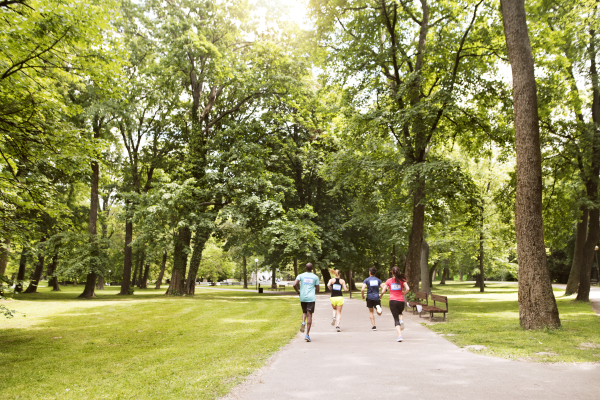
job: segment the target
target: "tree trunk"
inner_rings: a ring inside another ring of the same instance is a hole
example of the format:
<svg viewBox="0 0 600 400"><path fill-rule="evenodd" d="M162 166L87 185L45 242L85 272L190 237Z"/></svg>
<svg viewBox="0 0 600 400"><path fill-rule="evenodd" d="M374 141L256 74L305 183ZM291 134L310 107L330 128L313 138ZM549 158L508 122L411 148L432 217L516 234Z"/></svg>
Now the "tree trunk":
<svg viewBox="0 0 600 400"><path fill-rule="evenodd" d="M421 286L419 291L424 292L431 294L431 284L429 270L428 262L429 256L429 245L424 239L422 242L421 263L420 261L421 269ZM415 291L419 289L417 288Z"/></svg>
<svg viewBox="0 0 600 400"><path fill-rule="evenodd" d="M98 275L97 280L96 286L96 290L104 290L105 283L104 276L102 275Z"/></svg>
<svg viewBox="0 0 600 400"><path fill-rule="evenodd" d="M329 292L329 287L328 289L327 284L331 278L331 276L328 269L320 269L324 280L323 285L324 283L324 292Z"/></svg>
<svg viewBox="0 0 600 400"><path fill-rule="evenodd" d="M581 220L577 223L575 243L573 258L572 264L565 292L565 296L568 296L578 292L580 277L580 273L582 268L583 256L583 249L586 241L588 220L589 211L584 205L580 205L580 209L582 213Z"/></svg>
<svg viewBox="0 0 600 400"><path fill-rule="evenodd" d="M125 223L126 230L125 234L124 255L124 261L123 276L121 285L121 289L118 295L128 295L131 282L132 256L132 249L131 244L133 237L133 222L130 217L126 217L126 225ZM126 210L127 212L130 204L126 203Z"/></svg>
<svg viewBox="0 0 600 400"><path fill-rule="evenodd" d="M395 267L396 265L396 253L395 244L393 244L392 249L392 257L391 268Z"/></svg>
<svg viewBox="0 0 600 400"><path fill-rule="evenodd" d="M140 257L139 252L136 252L136 254L133 258L135 259L132 264L133 264L134 268L133 276L131 282L131 286L134 287L136 286L137 282L138 273L139 267L139 262L138 262Z"/></svg>
<svg viewBox="0 0 600 400"><path fill-rule="evenodd" d="M135 285L139 288L143 287L142 286L142 278L144 266L146 258L146 254L144 249L140 251L140 256L138 261L138 265L136 269L137 273L137 280L134 280L134 285Z"/></svg>
<svg viewBox="0 0 600 400"><path fill-rule="evenodd" d="M592 117L594 138L593 143L592 170L588 192L589 199L596 204L598 200L598 192L600 168L600 85L597 72L595 42L595 29L590 30L590 72L592 84ZM588 236L584 248L584 261L582 265L580 276L580 283L577 298L577 300L589 302L591 268L593 267L594 249L598 242L600 234L600 210L596 207L589 211L589 221Z"/></svg>
<svg viewBox="0 0 600 400"><path fill-rule="evenodd" d="M272 289L276 289L277 288L276 281L276 271L277 269L274 265L272 268L272 274L271 278L272 282L271 287Z"/></svg>
<svg viewBox="0 0 600 400"><path fill-rule="evenodd" d="M242 258L243 264L243 288L246 289L248 288L247 273L247 263L246 256L243 256L243 260Z"/></svg>
<svg viewBox="0 0 600 400"><path fill-rule="evenodd" d="M27 250L25 246L23 246L20 259L19 268L17 276L17 280L15 288L15 293L21 293L23 289L23 283L25 276L26 267L27 259Z"/></svg>
<svg viewBox="0 0 600 400"><path fill-rule="evenodd" d="M0 247L0 275L5 275L5 273L9 257L10 247L10 240L8 237L4 242L4 246Z"/></svg>
<svg viewBox="0 0 600 400"><path fill-rule="evenodd" d="M147 284L149 276L150 263L147 259L146 262L144 270L143 279L142 277L140 288L147 289L148 285Z"/></svg>
<svg viewBox="0 0 600 400"><path fill-rule="evenodd" d="M193 245L193 249L192 256L190 262L190 266L186 282L185 283L185 294L191 295L195 294L195 286L197 275L202 258L202 254L206 244L212 232L208 229L198 228L198 229L194 236Z"/></svg>
<svg viewBox="0 0 600 400"><path fill-rule="evenodd" d="M535 329L560 326L559 315L551 285L546 257L543 228L542 209L542 181L538 110L533 58L528 35L524 0L500 0L509 59L512 71L517 165L517 174L515 214L515 226L517 242L517 252L519 267L519 310L521 326L526 329Z"/></svg>
<svg viewBox="0 0 600 400"><path fill-rule="evenodd" d="M480 227L479 238L479 271L480 271L479 275L480 277L479 282L479 286L480 292L484 292L484 288L485 286L484 282L485 278L484 271L484 245L483 222L483 213L482 211L481 219L480 223L481 223Z"/></svg>
<svg viewBox="0 0 600 400"><path fill-rule="evenodd" d="M99 188L99 163L96 161L92 161L91 165L92 173L90 203L90 210L88 226L88 232L90 236L90 242L92 254L98 256L100 250L97 241L97 220L99 200L98 194ZM91 298L95 297L95 292L97 275L96 272L102 266L96 265L91 265L87 267L91 270L87 275L85 287L83 293L78 296L78 298ZM95 134L95 138L99 138L99 130L97 135Z"/></svg>
<svg viewBox="0 0 600 400"><path fill-rule="evenodd" d="M447 259L445 260L444 261L444 267L442 271L442 278L440 282L441 285L445 285L446 284L446 280L448 277L449 273L448 266L447 268L448 263Z"/></svg>
<svg viewBox="0 0 600 400"><path fill-rule="evenodd" d="M166 267L167 258L168 254L166 249L163 252L163 256L161 265L161 269L157 280L155 289L160 289L161 284L164 276L164 274Z"/></svg>
<svg viewBox="0 0 600 400"><path fill-rule="evenodd" d="M297 258L294 258L293 264L294 274L294 280L298 275L298 271Z"/></svg>
<svg viewBox="0 0 600 400"><path fill-rule="evenodd" d="M425 207L424 203L425 195L425 185L421 177L413 193L413 205L411 230L409 238L408 255L407 253L405 273L407 277L407 282L411 291L415 291L419 286L418 274L420 269L420 265L424 225L424 213Z"/></svg>
<svg viewBox="0 0 600 400"><path fill-rule="evenodd" d="M434 264L429 270L429 277L430 285L432 288L435 277L435 273L437 268L438 263L439 265L439 260L434 263Z"/></svg>
<svg viewBox="0 0 600 400"><path fill-rule="evenodd" d="M60 287L59 286L57 277L55 276L57 267L57 260L58 256L54 255L50 264L49 265L48 270L48 274L49 278L48 287L53 287L52 291L60 291Z"/></svg>
<svg viewBox="0 0 600 400"><path fill-rule="evenodd" d="M463 272L461 271L459 271L459 281L462 282L463 280Z"/></svg>
<svg viewBox="0 0 600 400"><path fill-rule="evenodd" d="M173 264L170 284L166 293L168 295L183 295L185 288L185 275L187 267L188 250L191 240L191 230L187 227L182 227L177 232L174 239L174 247Z"/></svg>
<svg viewBox="0 0 600 400"><path fill-rule="evenodd" d="M27 288L24 293L37 293L37 289L43 270L45 257L41 255L38 258L33 276L28 287ZM41 241L42 242L46 241L44 237Z"/></svg>

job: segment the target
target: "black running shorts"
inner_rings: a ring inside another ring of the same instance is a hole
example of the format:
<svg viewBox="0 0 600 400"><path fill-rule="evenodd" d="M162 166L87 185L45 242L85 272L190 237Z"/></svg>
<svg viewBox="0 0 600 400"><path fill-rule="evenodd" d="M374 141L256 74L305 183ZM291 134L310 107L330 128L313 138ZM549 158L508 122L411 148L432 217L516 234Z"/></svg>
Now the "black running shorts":
<svg viewBox="0 0 600 400"><path fill-rule="evenodd" d="M367 306L367 308L373 308L378 305L380 306L381 304L381 300L374 300L368 299L366 300Z"/></svg>
<svg viewBox="0 0 600 400"><path fill-rule="evenodd" d="M301 302L301 306L303 311L303 313L309 312L310 313L314 313L315 309L315 302Z"/></svg>

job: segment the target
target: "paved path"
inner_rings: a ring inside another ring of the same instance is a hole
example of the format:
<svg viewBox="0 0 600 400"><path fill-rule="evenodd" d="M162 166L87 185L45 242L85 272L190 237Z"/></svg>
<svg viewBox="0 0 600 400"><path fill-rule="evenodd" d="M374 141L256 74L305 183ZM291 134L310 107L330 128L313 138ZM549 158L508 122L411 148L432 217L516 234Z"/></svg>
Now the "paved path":
<svg viewBox="0 0 600 400"><path fill-rule="evenodd" d="M331 309L328 296L318 296L311 343L305 342L301 333L272 358L268 364L232 391L226 399L339 399L393 398L432 399L500 399L541 399L597 399L600 388L600 365L544 364L512 361L475 354L458 347L418 323L418 317L405 316L406 328L403 332L404 342L398 344L392 318L388 308L384 308L383 315L377 318L378 331L372 333L364 301L346 299L343 312L342 333L337 333L331 325Z"/></svg>

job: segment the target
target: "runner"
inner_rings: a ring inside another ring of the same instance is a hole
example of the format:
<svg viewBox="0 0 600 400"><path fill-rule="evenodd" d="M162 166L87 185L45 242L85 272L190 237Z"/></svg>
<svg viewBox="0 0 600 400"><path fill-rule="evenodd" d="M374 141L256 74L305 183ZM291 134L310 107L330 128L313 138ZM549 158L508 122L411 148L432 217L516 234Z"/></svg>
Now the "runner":
<svg viewBox="0 0 600 400"><path fill-rule="evenodd" d="M330 270L336 276L330 280L327 285L331 290L331 296L330 301L332 305L333 310L332 325L335 325L336 332L341 332L340 326L342 309L344 302L344 300L342 292L342 288L347 291L346 282L342 279L340 279L341 274L339 270Z"/></svg>
<svg viewBox="0 0 600 400"><path fill-rule="evenodd" d="M404 329L404 323L402 319L402 313L405 307L404 294L410 290L406 282L406 278L405 274L401 273L398 267L393 267L391 271L392 273L392 278L388 279L383 287L383 291L379 297L382 298L388 287L390 288L389 308L392 313L395 323L395 327L398 334L397 342L401 342L403 339L400 331Z"/></svg>
<svg viewBox="0 0 600 400"><path fill-rule="evenodd" d="M379 295L379 288L384 286L381 280L375 276L377 269L373 267L369 269L369 277L363 281L363 285L361 291L362 298L365 299L365 287L367 290L367 300L366 298L367 307L369 310L369 314L370 320L372 324L372 331L376 331L374 307L378 315L382 315L381 302Z"/></svg>
<svg viewBox="0 0 600 400"><path fill-rule="evenodd" d="M306 331L305 340L308 342L312 342L309 335L312 323L312 315L315 310L316 295L314 294L319 292L319 277L312 272L314 266L310 263L306 263L306 272L299 275L295 280L293 287L300 296L301 305L303 312L302 324L299 331L304 332L306 327Z"/></svg>

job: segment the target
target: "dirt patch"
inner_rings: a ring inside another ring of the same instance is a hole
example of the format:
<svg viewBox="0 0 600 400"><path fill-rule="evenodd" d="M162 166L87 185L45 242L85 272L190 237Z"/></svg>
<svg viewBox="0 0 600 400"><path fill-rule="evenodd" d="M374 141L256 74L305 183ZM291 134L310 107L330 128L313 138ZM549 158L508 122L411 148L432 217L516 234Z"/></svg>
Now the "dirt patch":
<svg viewBox="0 0 600 400"><path fill-rule="evenodd" d="M481 351L486 349L487 347L483 345L469 345L464 347L466 349L474 351Z"/></svg>
<svg viewBox="0 0 600 400"><path fill-rule="evenodd" d="M535 355L542 356L558 356L558 354L553 352L538 352L534 354L537 354Z"/></svg>
<svg viewBox="0 0 600 400"><path fill-rule="evenodd" d="M600 348L600 344L593 343L587 342L583 342L585 343L580 343L579 348L580 349L584 350L587 349L591 349Z"/></svg>

